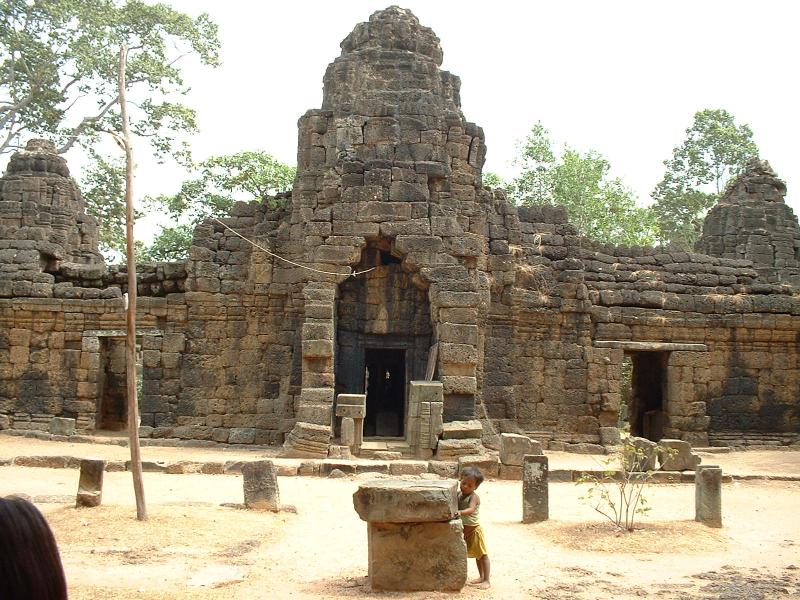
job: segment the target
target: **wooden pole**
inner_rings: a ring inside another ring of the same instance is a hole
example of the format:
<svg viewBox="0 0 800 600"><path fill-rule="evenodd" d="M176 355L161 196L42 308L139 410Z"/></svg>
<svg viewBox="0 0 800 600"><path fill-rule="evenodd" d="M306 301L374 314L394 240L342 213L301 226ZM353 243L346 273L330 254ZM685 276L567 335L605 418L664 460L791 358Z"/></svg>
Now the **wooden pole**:
<svg viewBox="0 0 800 600"><path fill-rule="evenodd" d="M123 145L126 156L126 189L125 193L126 213L128 300L126 318L126 376L127 386L129 443L131 455L131 466L137 510L137 520L147 520L147 515L142 476L142 468L139 441L139 423L136 362L136 312L137 284L134 241L133 176L133 157L130 136L125 92L126 88L125 77L127 49L124 45L120 47L118 76L119 84L119 98L123 137Z"/></svg>

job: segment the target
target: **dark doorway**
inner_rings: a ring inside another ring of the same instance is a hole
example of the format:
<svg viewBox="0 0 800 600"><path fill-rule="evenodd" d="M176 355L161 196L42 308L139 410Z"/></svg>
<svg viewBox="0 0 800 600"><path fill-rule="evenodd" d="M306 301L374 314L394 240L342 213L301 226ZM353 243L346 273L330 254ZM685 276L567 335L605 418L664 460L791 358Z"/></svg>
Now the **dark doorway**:
<svg viewBox="0 0 800 600"><path fill-rule="evenodd" d="M399 437L404 435L405 389L406 372L405 361L405 349L365 348L365 386L367 397L366 401L367 407L364 428L364 436Z"/></svg>
<svg viewBox="0 0 800 600"><path fill-rule="evenodd" d="M124 338L112 338L101 338L101 358L102 368L100 385L97 429L116 431L126 430L127 424L126 342Z"/></svg>
<svg viewBox="0 0 800 600"><path fill-rule="evenodd" d="M657 441L662 440L665 420L664 407L666 384L665 378L667 354L660 352L636 352L630 354L632 370L630 378L630 388L627 405L631 435Z"/></svg>

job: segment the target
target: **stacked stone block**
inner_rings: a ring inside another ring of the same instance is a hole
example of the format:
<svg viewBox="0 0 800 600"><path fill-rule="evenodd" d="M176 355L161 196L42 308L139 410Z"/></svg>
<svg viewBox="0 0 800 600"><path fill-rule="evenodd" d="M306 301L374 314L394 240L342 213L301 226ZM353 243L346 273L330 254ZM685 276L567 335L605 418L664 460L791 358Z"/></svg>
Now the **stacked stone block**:
<svg viewBox="0 0 800 600"><path fill-rule="evenodd" d="M343 446L347 446L352 454L359 455L363 441L363 435L364 419L366 415L366 395L360 394L338 394L337 399L336 416L341 418L341 441Z"/></svg>
<svg viewBox="0 0 800 600"><path fill-rule="evenodd" d="M457 481L376 480L363 483L353 495L354 507L360 518L368 523L368 557L370 586L375 591L458 591L465 585L467 573L466 548L461 520L452 518L457 512Z"/></svg>
<svg viewBox="0 0 800 600"><path fill-rule="evenodd" d="M443 386L440 382L410 381L409 386L409 407L406 440L418 458L430 458L436 448L443 425Z"/></svg>

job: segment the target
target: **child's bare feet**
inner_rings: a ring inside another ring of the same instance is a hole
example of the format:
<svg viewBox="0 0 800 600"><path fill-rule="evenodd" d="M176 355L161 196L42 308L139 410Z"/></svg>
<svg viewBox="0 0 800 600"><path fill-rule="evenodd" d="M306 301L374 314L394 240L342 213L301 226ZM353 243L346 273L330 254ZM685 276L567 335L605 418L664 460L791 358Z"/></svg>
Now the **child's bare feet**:
<svg viewBox="0 0 800 600"><path fill-rule="evenodd" d="M483 582L483 579L479 578L468 581L469 585L477 585Z"/></svg>
<svg viewBox="0 0 800 600"><path fill-rule="evenodd" d="M482 581L477 584L476 587L480 589L489 589L490 587L490 582L488 581Z"/></svg>

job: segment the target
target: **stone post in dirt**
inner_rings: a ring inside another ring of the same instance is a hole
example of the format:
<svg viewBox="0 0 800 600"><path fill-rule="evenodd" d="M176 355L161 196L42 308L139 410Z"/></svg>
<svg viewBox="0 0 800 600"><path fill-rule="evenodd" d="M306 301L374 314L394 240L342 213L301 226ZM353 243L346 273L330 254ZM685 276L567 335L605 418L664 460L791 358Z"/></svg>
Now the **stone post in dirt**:
<svg viewBox="0 0 800 600"><path fill-rule="evenodd" d="M95 507L100 505L102 500L102 493L104 470L106 465L106 461L97 459L82 459L80 465L80 472L79 485L76 500L76 507Z"/></svg>
<svg viewBox="0 0 800 600"><path fill-rule="evenodd" d="M269 510L275 512L280 511L280 502L277 478L277 472L272 461L264 460L246 463L242 468L244 496L244 503L247 508L254 509Z"/></svg>
<svg viewBox="0 0 800 600"><path fill-rule="evenodd" d="M523 461L523 523L530 523L544 521L549 518L548 477L548 458L543 455L525 455Z"/></svg>
<svg viewBox="0 0 800 600"><path fill-rule="evenodd" d="M451 520L457 511L457 481L373 480L361 484L353 496L354 506L360 518L368 523L368 564L370 585L374 591L460 591L464 585L467 577L466 546L463 535L463 526L460 519Z"/></svg>
<svg viewBox="0 0 800 600"><path fill-rule="evenodd" d="M695 473L695 520L711 527L722 527L721 504L722 470L719 466L699 465Z"/></svg>

